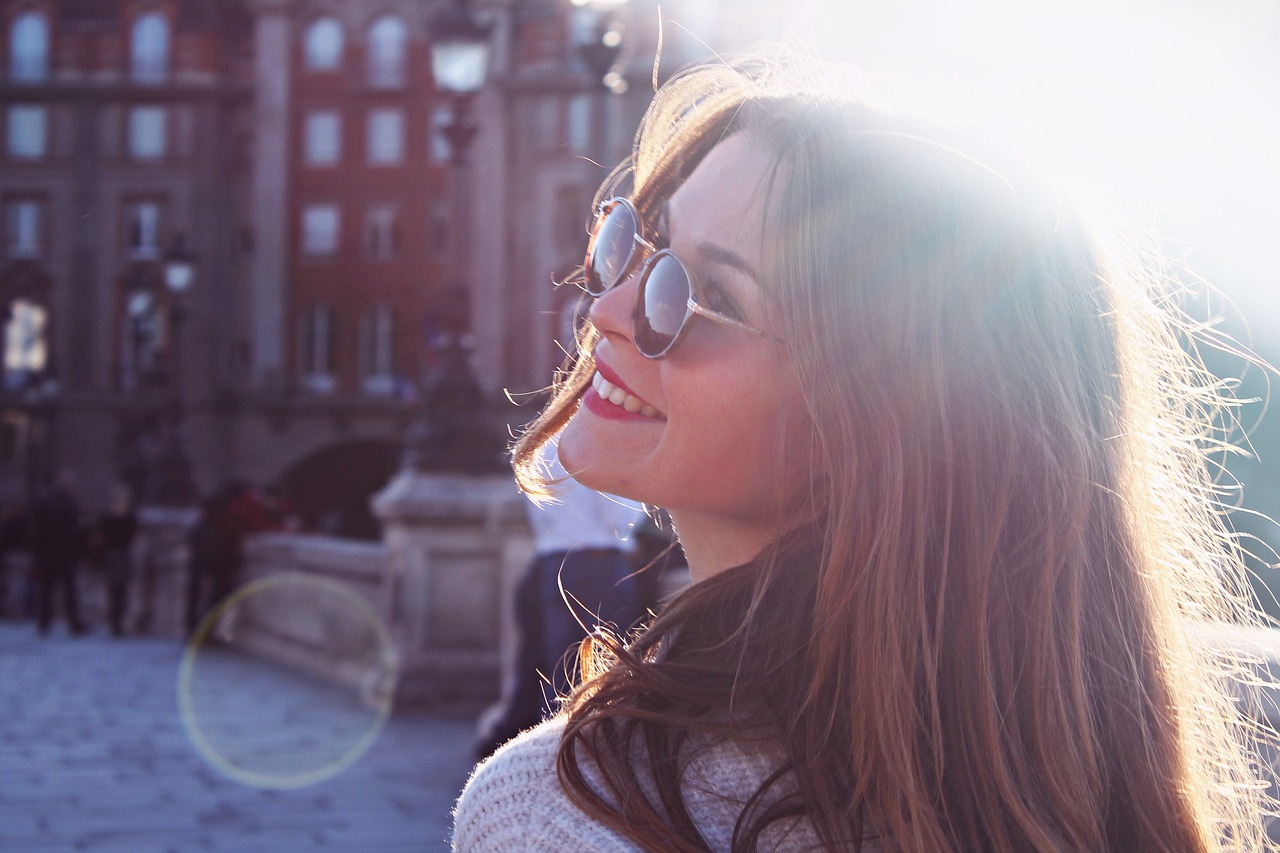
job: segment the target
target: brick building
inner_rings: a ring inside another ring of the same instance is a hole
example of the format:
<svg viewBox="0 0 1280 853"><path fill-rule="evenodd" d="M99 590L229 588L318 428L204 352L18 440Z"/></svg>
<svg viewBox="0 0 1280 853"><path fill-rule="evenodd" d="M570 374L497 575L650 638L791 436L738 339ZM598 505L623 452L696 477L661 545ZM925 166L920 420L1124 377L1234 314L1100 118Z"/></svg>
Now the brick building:
<svg viewBox="0 0 1280 853"><path fill-rule="evenodd" d="M1 0L0 5L0 197L6 229L0 266L5 341L0 406L0 498L23 496L63 466L80 472L90 505L104 502L110 483L146 450L157 420L176 403L184 414L182 432L202 491L233 477L283 484L306 513L342 532L370 534L365 499L395 470L400 437L414 414L414 394L441 329L460 311L469 317L477 373L490 391L528 392L544 386L560 360L576 298L548 284L580 262L590 197L609 166L625 154L636 119L645 106L657 32L656 4L524 0L474 4L495 22L490 82L474 102L477 132L466 171L453 168L442 132L450 108L432 84L429 51L432 19L449 0ZM164 253L180 235L195 256L196 280L178 304L161 283ZM666 34L664 70L706 50L677 29ZM622 32L621 52L605 51L614 91L603 87L589 47ZM718 2L687 0L684 20L714 28Z"/></svg>

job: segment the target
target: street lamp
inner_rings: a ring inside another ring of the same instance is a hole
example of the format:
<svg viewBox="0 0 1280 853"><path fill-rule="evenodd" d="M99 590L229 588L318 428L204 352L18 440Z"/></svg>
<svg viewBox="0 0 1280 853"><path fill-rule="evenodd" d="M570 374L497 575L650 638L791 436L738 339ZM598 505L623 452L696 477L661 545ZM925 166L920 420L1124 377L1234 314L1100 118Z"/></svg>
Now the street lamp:
<svg viewBox="0 0 1280 853"><path fill-rule="evenodd" d="M185 298L195 280L195 258L186 245L182 234L177 234L160 260L159 267L139 265L130 277L130 292L126 306L132 328L134 366L138 393L144 401L148 383L164 387L168 400L153 414L148 414L134 437L136 458L141 467L141 503L163 506L188 506L195 502L196 490L183 438L183 397L180 353L185 312ZM160 334L160 287L167 291L167 328ZM165 364L160 368L158 345L163 337ZM159 429L158 443L152 433Z"/></svg>
<svg viewBox="0 0 1280 853"><path fill-rule="evenodd" d="M190 288L195 278L195 257L186 246L184 234L177 233L163 258L163 264L165 283L170 292L178 297L182 297Z"/></svg>
<svg viewBox="0 0 1280 853"><path fill-rule="evenodd" d="M423 383L418 415L406 434L403 464L417 471L453 471L478 472L492 469L500 465L502 441L490 422L488 402L470 364L470 315L473 304L469 282L471 195L467 151L479 127L471 115L471 102L485 85L488 72L492 23L478 17L468 0L457 0L430 22L432 71L436 90L451 97L452 109L449 122L441 129L451 149L453 221L449 284L437 299L432 316L440 332L433 344L433 366ZM493 306L480 306L482 310L493 310Z"/></svg>
<svg viewBox="0 0 1280 853"><path fill-rule="evenodd" d="M479 18L471 7L469 0L455 0L453 5L441 11L431 22L431 65L436 89L453 98L453 112L450 123L442 129L450 145L455 166L464 166L467 150L477 130L477 126L470 116L471 99L485 86L491 52L490 39L493 24Z"/></svg>
<svg viewBox="0 0 1280 853"><path fill-rule="evenodd" d="M613 68L621 51L623 40L620 12L630 0L572 0L574 27L577 33L575 40L578 54L592 74L594 84L615 94L626 92L627 84L625 76ZM602 115L594 124L603 125Z"/></svg>

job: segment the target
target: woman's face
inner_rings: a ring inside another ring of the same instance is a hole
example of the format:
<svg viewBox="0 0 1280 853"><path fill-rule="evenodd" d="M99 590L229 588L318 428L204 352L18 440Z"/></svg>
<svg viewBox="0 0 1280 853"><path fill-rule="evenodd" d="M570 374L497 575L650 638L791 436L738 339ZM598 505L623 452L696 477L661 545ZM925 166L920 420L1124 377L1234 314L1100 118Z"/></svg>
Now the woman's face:
<svg viewBox="0 0 1280 853"><path fill-rule="evenodd" d="M781 363L786 348L771 337L766 338L702 317L667 358L655 362L642 357L633 344L631 315L639 274L638 270L592 304L590 319L601 335L595 353L598 375L559 441L559 457L569 472L585 485L681 513L758 524L779 519L773 475L782 452L782 422L788 414L788 393ZM762 280L766 182L774 167L774 156L750 135L736 134L717 145L670 198L656 226L658 244L667 243L700 280L708 306L771 334L779 327L772 281ZM614 396L601 379L626 392L619 405L600 395Z"/></svg>

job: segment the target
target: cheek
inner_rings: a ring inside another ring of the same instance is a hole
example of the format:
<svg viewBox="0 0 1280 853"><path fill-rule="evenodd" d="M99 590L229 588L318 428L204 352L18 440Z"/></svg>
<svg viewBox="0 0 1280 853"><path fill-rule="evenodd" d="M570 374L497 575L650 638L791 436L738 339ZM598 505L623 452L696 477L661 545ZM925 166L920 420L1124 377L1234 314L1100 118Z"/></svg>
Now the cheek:
<svg viewBox="0 0 1280 853"><path fill-rule="evenodd" d="M773 499L778 493L775 472L786 469L787 450L784 444L791 432L789 425L792 409L782 388L776 383L762 383L736 378L731 382L721 382L717 386L722 393L712 393L705 387L690 390L692 402L691 411L696 409L698 416L684 421L693 434L684 445L695 453L675 461L676 465L687 466L691 488L708 487L730 499L736 496L752 502ZM745 369L738 377L754 375ZM673 424L681 421L672 416Z"/></svg>

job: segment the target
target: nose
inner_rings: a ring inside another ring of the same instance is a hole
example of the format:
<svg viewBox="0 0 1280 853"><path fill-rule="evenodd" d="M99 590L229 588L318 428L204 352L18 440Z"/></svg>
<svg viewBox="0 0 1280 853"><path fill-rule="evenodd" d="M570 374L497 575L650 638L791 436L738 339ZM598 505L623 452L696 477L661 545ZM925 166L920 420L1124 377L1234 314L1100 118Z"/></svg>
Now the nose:
<svg viewBox="0 0 1280 853"><path fill-rule="evenodd" d="M624 279L603 294L593 299L588 314L589 320L601 335L609 338L631 340L631 316L639 280L645 265L637 264Z"/></svg>

